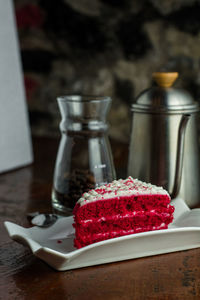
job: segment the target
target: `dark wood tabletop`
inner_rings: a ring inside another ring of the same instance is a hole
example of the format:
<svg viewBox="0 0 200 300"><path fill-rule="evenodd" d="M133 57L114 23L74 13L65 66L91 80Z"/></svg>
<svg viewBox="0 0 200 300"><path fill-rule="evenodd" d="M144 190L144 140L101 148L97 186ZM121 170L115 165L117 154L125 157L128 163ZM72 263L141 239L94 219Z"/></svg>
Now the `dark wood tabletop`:
<svg viewBox="0 0 200 300"><path fill-rule="evenodd" d="M159 299L163 300L168 299L200 299L200 248L196 249L120 262L101 265L61 272L56 271L44 262L32 255L31 251L22 245L10 239L6 230L3 224L4 221L11 221L26 227L30 226L26 218L27 213L36 211L45 212L51 212L51 199L52 178L58 143L58 139L42 138L34 138L34 150L35 162L30 166L6 173L0 175L0 228L1 232L0 247L0 299L32 299L36 300L45 299L67 299L71 300L80 299L84 300L93 299L97 300L102 299L116 300L135 299ZM113 150L115 163L119 169L119 173L123 174L128 152L128 145L117 145L113 143Z"/></svg>

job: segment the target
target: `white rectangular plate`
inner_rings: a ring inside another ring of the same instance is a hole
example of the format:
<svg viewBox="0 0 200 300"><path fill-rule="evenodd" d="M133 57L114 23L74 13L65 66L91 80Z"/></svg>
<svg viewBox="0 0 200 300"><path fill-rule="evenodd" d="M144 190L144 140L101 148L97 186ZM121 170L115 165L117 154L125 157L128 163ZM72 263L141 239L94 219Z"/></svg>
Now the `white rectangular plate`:
<svg viewBox="0 0 200 300"><path fill-rule="evenodd" d="M4 222L9 235L12 239L29 246L35 256L43 260L57 270L62 271L83 267L130 259L155 255L200 247L200 209L196 209L190 210L182 199L177 198L171 202L175 207L174 221L170 225L168 229L141 233L111 239L90 245L77 250L73 247L74 234L74 230L72 226L73 218L69 217L60 218L53 226L46 228L33 227L28 229L10 222Z"/></svg>

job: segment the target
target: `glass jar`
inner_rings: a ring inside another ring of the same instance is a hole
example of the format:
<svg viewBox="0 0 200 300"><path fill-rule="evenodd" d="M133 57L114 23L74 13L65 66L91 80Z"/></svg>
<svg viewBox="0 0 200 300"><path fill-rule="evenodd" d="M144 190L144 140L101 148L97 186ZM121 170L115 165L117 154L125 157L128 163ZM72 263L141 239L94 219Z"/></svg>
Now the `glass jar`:
<svg viewBox="0 0 200 300"><path fill-rule="evenodd" d="M106 123L106 117L111 104L111 97L98 97L74 95L70 95L57 98L62 120L59 127L62 135L57 155L54 175L52 197L52 204L54 211L61 214L70 215L77 201L84 192L115 180L115 172L111 150L107 134L108 125Z"/></svg>

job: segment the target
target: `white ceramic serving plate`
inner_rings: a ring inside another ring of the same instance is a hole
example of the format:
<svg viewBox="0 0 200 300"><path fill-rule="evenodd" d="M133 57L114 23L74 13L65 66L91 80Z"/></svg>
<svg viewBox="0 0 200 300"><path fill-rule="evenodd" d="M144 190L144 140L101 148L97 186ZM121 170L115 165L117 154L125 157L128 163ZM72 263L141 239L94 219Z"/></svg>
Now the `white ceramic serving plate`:
<svg viewBox="0 0 200 300"><path fill-rule="evenodd" d="M10 222L4 222L9 234L12 239L29 246L35 256L43 260L57 270L61 271L83 267L137 258L172 252L200 247L200 209L196 209L190 210L182 199L176 198L172 203L175 207L175 213L173 222L168 229L141 233L115 238L90 245L77 250L73 247L74 231L72 226L73 218L69 217L60 218L52 227L45 228L34 227L27 229Z"/></svg>

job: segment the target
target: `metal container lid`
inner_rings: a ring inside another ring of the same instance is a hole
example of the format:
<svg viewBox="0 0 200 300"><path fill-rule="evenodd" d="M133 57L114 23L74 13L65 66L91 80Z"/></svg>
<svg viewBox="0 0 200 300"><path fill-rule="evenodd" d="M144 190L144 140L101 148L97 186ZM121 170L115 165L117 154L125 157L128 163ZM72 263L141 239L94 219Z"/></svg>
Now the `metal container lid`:
<svg viewBox="0 0 200 300"><path fill-rule="evenodd" d="M174 83L178 76L178 72L154 72L152 76L157 85L150 88L144 91L137 97L132 105L132 111L136 112L153 113L163 113L167 114L190 113L199 112L199 103L195 102L191 95L186 91L182 89L177 89L172 87L173 83Z"/></svg>

